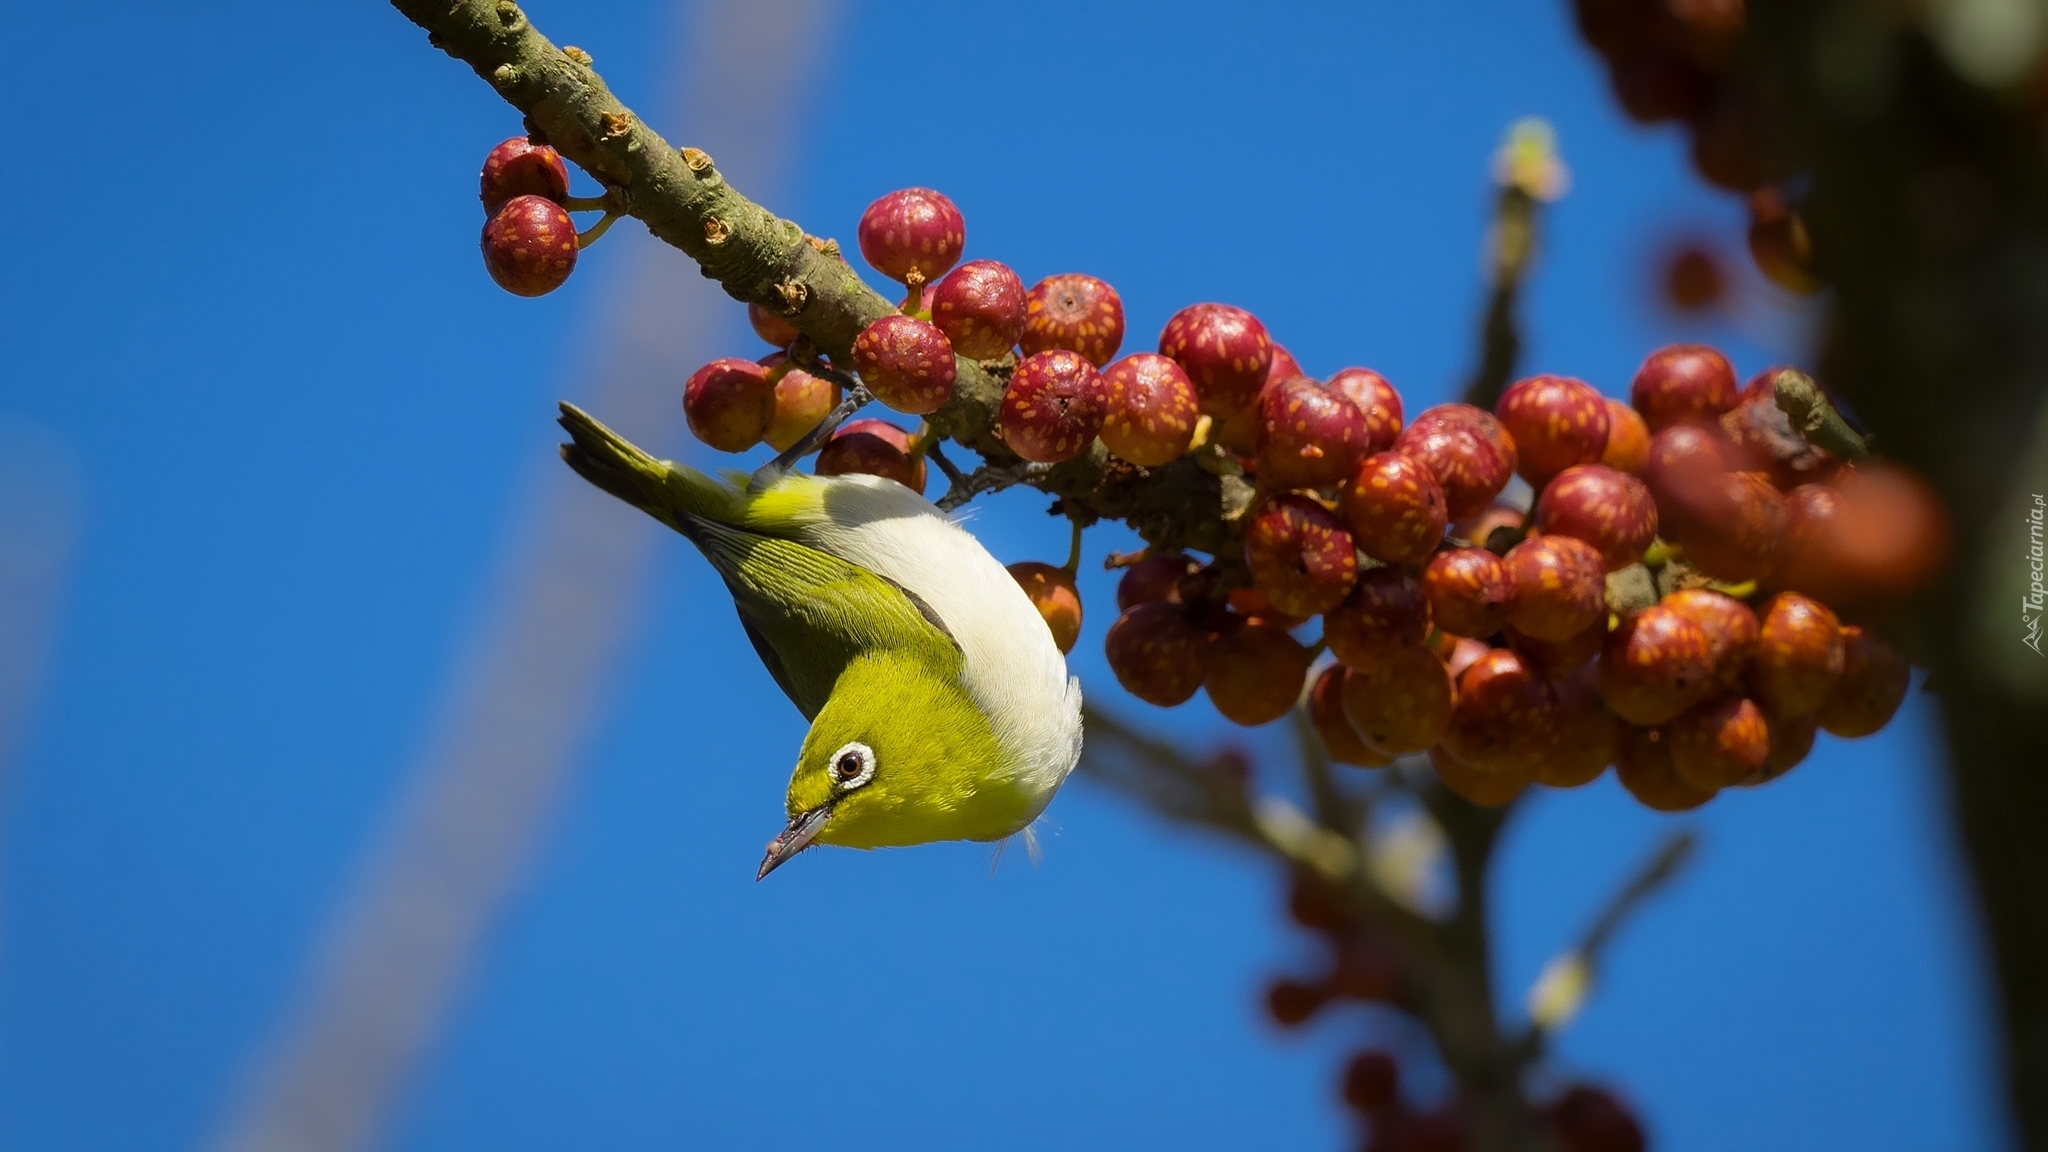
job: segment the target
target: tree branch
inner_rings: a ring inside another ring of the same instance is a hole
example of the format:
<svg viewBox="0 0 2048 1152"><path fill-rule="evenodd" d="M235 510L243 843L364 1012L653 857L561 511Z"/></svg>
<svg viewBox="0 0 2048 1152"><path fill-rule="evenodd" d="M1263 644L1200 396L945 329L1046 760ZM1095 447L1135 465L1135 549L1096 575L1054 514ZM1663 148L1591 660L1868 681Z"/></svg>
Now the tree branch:
<svg viewBox="0 0 2048 1152"><path fill-rule="evenodd" d="M693 148L676 149L615 98L581 50L556 48L511 0L392 0L394 7L429 33L430 43L465 63L527 117L528 129L606 185L610 195L660 239L690 256L735 299L758 304L783 317L842 364L860 330L897 306L862 282L832 242L819 240L728 186L711 156ZM1238 521L1251 496L1243 478L1212 476L1188 457L1154 470L1115 462L1098 441L1087 453L1025 480L1088 516L1127 521L1150 543L1228 555L1240 548ZM1018 463L997 432L996 416L1004 382L976 361L958 357L956 391L949 404L927 418L933 431L983 455L996 467Z"/></svg>

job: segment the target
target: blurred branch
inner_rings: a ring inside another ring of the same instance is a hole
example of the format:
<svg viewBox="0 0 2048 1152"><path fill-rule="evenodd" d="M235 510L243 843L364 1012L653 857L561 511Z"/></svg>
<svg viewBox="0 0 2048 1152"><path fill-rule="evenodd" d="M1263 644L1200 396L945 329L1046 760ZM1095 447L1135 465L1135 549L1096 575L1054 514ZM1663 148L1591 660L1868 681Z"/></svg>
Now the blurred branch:
<svg viewBox="0 0 2048 1152"><path fill-rule="evenodd" d="M1579 942L1549 963L1530 992L1531 1026L1523 1042L1532 1057L1538 1053L1545 1035L1563 1026L1575 1016L1590 991L1604 953L1616 932L1650 897L1676 877L1690 859L1698 841L1690 830L1682 830L1672 833L1608 901Z"/></svg>
<svg viewBox="0 0 2048 1152"><path fill-rule="evenodd" d="M1520 292L1537 250L1540 204L1562 196L1570 178L1556 152L1554 134L1546 122L1528 118L1514 125L1495 159L1495 180L1500 187L1490 237L1490 290L1481 330L1481 359L1463 394L1463 401L1490 411L1513 376L1522 346L1516 316Z"/></svg>

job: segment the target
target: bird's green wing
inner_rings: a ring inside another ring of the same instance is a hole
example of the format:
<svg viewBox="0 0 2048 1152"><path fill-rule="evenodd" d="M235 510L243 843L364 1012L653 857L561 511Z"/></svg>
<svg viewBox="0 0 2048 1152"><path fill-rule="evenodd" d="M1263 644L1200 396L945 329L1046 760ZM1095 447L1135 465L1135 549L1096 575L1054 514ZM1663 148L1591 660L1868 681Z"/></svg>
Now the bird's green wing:
<svg viewBox="0 0 2048 1152"><path fill-rule="evenodd" d="M862 568L802 544L687 515L679 527L702 550L727 584L746 632L774 679L808 720L816 717L846 665L859 654L882 648L909 649L957 675L962 656L957 645L930 609L904 588Z"/></svg>

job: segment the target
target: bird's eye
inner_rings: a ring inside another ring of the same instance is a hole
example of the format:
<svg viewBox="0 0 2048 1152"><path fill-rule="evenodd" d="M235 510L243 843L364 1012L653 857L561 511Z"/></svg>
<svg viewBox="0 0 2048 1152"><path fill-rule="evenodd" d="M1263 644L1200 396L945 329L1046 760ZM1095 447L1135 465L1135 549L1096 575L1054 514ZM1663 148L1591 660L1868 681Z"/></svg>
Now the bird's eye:
<svg viewBox="0 0 2048 1152"><path fill-rule="evenodd" d="M869 746L856 742L847 745L838 750L831 759L831 774L841 789L848 790L865 785L872 778L874 771L874 756Z"/></svg>

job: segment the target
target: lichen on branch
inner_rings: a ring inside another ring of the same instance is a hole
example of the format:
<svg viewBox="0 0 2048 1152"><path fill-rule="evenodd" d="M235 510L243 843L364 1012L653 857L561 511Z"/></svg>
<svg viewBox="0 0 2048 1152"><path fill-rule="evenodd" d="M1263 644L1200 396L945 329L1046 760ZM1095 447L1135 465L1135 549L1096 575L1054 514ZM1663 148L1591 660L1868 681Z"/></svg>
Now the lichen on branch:
<svg viewBox="0 0 2048 1152"><path fill-rule="evenodd" d="M846 363L854 338L869 324L897 307L862 281L831 242L818 239L730 187L711 156L694 148L672 146L613 95L581 49L555 46L511 0L392 0L399 12L428 32L432 44L467 64L525 117L529 130L605 185L612 198L660 239L691 257L735 299L760 305L783 317L837 362ZM1022 482L1060 498L1066 514L1084 520L1125 520L1152 544L1228 556L1239 551L1238 521L1251 492L1242 477L1213 475L1188 458L1151 470L1116 462L1099 443L1077 458L1026 477ZM1004 383L992 366L958 357L954 396L927 419L932 431L979 453L998 469L1020 463L995 430Z"/></svg>

